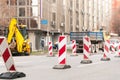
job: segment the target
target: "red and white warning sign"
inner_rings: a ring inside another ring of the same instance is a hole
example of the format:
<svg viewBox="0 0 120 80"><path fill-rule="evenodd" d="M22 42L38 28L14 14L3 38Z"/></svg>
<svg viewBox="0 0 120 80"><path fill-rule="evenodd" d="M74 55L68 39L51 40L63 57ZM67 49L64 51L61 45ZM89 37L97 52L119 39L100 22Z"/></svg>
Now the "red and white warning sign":
<svg viewBox="0 0 120 80"><path fill-rule="evenodd" d="M66 42L67 40L65 36L60 36L59 39L59 57L58 55L59 64L66 64Z"/></svg>
<svg viewBox="0 0 120 80"><path fill-rule="evenodd" d="M52 43L53 42L49 41L49 47L48 48L49 52L49 56L53 56L52 49Z"/></svg>
<svg viewBox="0 0 120 80"><path fill-rule="evenodd" d="M72 40L72 53L76 55L76 41L74 40Z"/></svg>
<svg viewBox="0 0 120 80"><path fill-rule="evenodd" d="M8 71L16 71L16 70L12 56L10 49L9 49L7 41L5 37L0 37L0 52L5 64Z"/></svg>
<svg viewBox="0 0 120 80"><path fill-rule="evenodd" d="M83 58L84 58L81 62L81 63L86 64L92 63L92 60L89 59L90 51L90 47L91 43L90 42L90 38L86 35L85 37L84 35L83 42Z"/></svg>
<svg viewBox="0 0 120 80"><path fill-rule="evenodd" d="M58 41L59 42L58 49L59 47L58 56L58 60L59 64L54 66L53 69L64 69L71 68L71 66L70 65L66 65L66 49L67 51L66 47L67 39L64 35L60 35L62 36L59 36Z"/></svg>
<svg viewBox="0 0 120 80"><path fill-rule="evenodd" d="M110 52L109 48L110 50L110 40L106 40L104 44L104 53L103 58L100 59L103 61L109 61L110 60L109 56Z"/></svg>

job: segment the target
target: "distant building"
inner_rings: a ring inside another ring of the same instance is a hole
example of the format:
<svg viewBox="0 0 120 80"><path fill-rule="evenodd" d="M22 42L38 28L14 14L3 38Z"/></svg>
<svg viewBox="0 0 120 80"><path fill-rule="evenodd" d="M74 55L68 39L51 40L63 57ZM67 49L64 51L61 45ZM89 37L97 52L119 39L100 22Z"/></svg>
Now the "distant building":
<svg viewBox="0 0 120 80"><path fill-rule="evenodd" d="M64 34L67 36L68 40L69 41L70 41L69 36L70 32L92 31L94 31L102 29L107 29L109 26L111 13L111 9L110 4L111 6L111 0L0 0L0 27L4 27L9 26L9 22L12 17L16 18L18 21L18 26L21 22L22 23L27 26L27 28L29 32L29 37L31 41L33 50L39 50L40 48L40 40L44 38L45 42L45 46L47 46L49 40L52 40L54 44L56 41L57 43L58 37L59 35Z"/></svg>
<svg viewBox="0 0 120 80"><path fill-rule="evenodd" d="M119 27L120 23L119 20L120 22L120 0L112 0L112 15L111 24L112 28L111 26L111 32L116 33L120 35L120 25Z"/></svg>

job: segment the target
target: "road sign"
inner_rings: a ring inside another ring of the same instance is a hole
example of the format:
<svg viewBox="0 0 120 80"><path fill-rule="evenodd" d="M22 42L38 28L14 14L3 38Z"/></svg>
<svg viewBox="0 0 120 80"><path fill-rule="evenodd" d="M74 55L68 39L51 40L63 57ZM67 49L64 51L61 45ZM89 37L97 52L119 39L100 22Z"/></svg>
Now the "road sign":
<svg viewBox="0 0 120 80"><path fill-rule="evenodd" d="M41 20L41 24L45 24L44 25L48 24L48 20Z"/></svg>
<svg viewBox="0 0 120 80"><path fill-rule="evenodd" d="M83 40L83 36L87 35L88 36L89 36L91 40L98 40L102 41L103 39L103 32L70 32L70 40Z"/></svg>
<svg viewBox="0 0 120 80"><path fill-rule="evenodd" d="M70 40L83 40L83 36L88 35L89 35L88 32L70 32Z"/></svg>
<svg viewBox="0 0 120 80"><path fill-rule="evenodd" d="M97 35L97 40L103 40L103 32L98 32Z"/></svg>

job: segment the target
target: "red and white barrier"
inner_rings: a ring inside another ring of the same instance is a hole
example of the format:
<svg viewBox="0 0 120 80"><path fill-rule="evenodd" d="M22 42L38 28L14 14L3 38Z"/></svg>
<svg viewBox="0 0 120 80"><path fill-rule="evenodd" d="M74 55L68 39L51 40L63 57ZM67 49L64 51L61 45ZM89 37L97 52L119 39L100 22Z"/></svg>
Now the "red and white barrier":
<svg viewBox="0 0 120 80"><path fill-rule="evenodd" d="M16 71L16 70L12 56L11 52L8 45L7 41L5 37L0 37L0 52L3 59L6 67L8 71L9 72L1 73L0 75L0 79L12 79L24 77L27 76L22 72L20 72Z"/></svg>
<svg viewBox="0 0 120 80"><path fill-rule="evenodd" d="M109 61L111 59L109 58L108 58L110 54L110 49L109 51L110 47L110 40L106 40L104 44L104 53L103 58L100 59L104 61Z"/></svg>
<svg viewBox="0 0 120 80"><path fill-rule="evenodd" d="M120 57L120 41L116 47L116 56L114 57Z"/></svg>
<svg viewBox="0 0 120 80"><path fill-rule="evenodd" d="M115 53L115 48L114 43L113 43L110 48L111 48L111 53Z"/></svg>
<svg viewBox="0 0 120 80"><path fill-rule="evenodd" d="M77 49L76 42L75 40L72 40L72 55L70 56L77 56L76 49Z"/></svg>
<svg viewBox="0 0 120 80"><path fill-rule="evenodd" d="M66 64L66 42L67 40L65 36L60 36L59 39L59 46L58 44L59 48L59 55L58 56L59 64Z"/></svg>
<svg viewBox="0 0 120 80"><path fill-rule="evenodd" d="M84 36L83 41L83 57L85 59L80 62L82 63L86 63L84 64L93 63L91 62L93 61L89 60L90 50L90 38L88 36Z"/></svg>
<svg viewBox="0 0 120 80"><path fill-rule="evenodd" d="M8 71L16 71L16 70L12 56L11 52L8 46L8 44L5 37L0 37L0 51L5 64Z"/></svg>
<svg viewBox="0 0 120 80"><path fill-rule="evenodd" d="M72 40L72 53L75 54L76 54L76 41L74 40Z"/></svg>
<svg viewBox="0 0 120 80"><path fill-rule="evenodd" d="M119 41L118 48L118 55L120 58L120 43Z"/></svg>
<svg viewBox="0 0 120 80"><path fill-rule="evenodd" d="M84 59L88 59L89 58L90 50L89 52L90 48L89 45L90 47L89 43L90 44L89 40L90 41L89 37L85 36L83 40L84 44L83 45Z"/></svg>
<svg viewBox="0 0 120 80"><path fill-rule="evenodd" d="M50 41L49 40L49 45L48 49L49 53L48 56L54 56L53 54L53 50L52 52L53 49L52 46L52 42Z"/></svg>
<svg viewBox="0 0 120 80"><path fill-rule="evenodd" d="M91 55L92 45L89 37L89 52Z"/></svg>
<svg viewBox="0 0 120 80"><path fill-rule="evenodd" d="M58 60L59 64L54 66L53 69L62 69L71 68L71 66L70 65L66 65L66 46L67 38L63 35L59 37L58 42L59 42L58 47L59 50L58 55Z"/></svg>

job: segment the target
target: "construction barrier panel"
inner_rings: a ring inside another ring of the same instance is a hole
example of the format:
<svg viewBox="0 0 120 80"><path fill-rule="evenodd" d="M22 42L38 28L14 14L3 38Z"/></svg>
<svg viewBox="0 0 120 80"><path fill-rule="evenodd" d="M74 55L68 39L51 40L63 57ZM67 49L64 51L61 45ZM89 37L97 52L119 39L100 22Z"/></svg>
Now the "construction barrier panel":
<svg viewBox="0 0 120 80"><path fill-rule="evenodd" d="M78 56L76 52L77 46L76 45L76 41L74 40L72 40L72 55L70 56Z"/></svg>
<svg viewBox="0 0 120 80"><path fill-rule="evenodd" d="M110 47L110 49L111 53L115 53L115 49L114 42Z"/></svg>
<svg viewBox="0 0 120 80"><path fill-rule="evenodd" d="M106 40L104 44L104 53L102 59L101 57L101 61L109 61L110 60L109 56L110 52L110 40Z"/></svg>
<svg viewBox="0 0 120 80"><path fill-rule="evenodd" d="M90 44L91 46L90 42L90 38L88 36L84 36L83 41L83 61L82 59L81 63L86 64L92 63L93 62L89 59L90 51Z"/></svg>
<svg viewBox="0 0 120 80"><path fill-rule="evenodd" d="M49 44L48 49L48 57L53 57L54 56L53 51L52 42L50 40L49 42L48 46Z"/></svg>
<svg viewBox="0 0 120 80"><path fill-rule="evenodd" d="M116 56L114 57L120 57L120 42L119 42L116 48Z"/></svg>
<svg viewBox="0 0 120 80"><path fill-rule="evenodd" d="M58 42L59 42L58 47L59 48L58 53L58 62L59 64L54 66L53 69L64 69L71 68L71 66L70 65L66 65L66 44L67 40L65 36L63 35L59 37Z"/></svg>
<svg viewBox="0 0 120 80"><path fill-rule="evenodd" d="M5 64L6 68L8 72L2 73L0 75L0 79L13 79L23 77L27 76L22 72L17 72L15 67L14 63L10 49L9 49L7 41L5 37L0 37L0 52Z"/></svg>

